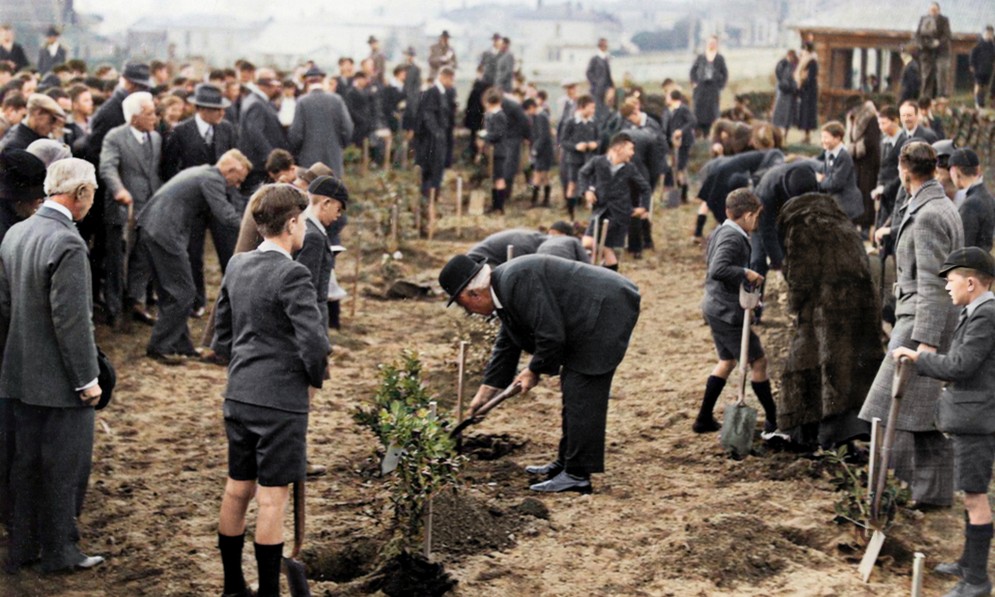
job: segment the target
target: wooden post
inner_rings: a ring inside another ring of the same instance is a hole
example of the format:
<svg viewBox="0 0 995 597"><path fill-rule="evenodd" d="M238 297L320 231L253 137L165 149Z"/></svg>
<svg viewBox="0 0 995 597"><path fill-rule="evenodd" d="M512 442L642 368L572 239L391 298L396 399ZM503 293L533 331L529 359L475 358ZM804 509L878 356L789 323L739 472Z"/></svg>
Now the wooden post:
<svg viewBox="0 0 995 597"><path fill-rule="evenodd" d="M432 543L433 510L432 497L430 494L426 501L425 521L424 542L424 556L428 561L431 557ZM434 419L437 414L437 403L434 401L429 402L430 416Z"/></svg>
<svg viewBox="0 0 995 597"><path fill-rule="evenodd" d="M456 402L457 416L457 425L463 421L463 405L465 377L466 355L466 349L469 343L465 341L461 341L459 346L458 367L457 392Z"/></svg>
<svg viewBox="0 0 995 597"><path fill-rule="evenodd" d="M506 260L509 261L513 259L514 257L514 245L510 244L506 246Z"/></svg>
<svg viewBox="0 0 995 597"><path fill-rule="evenodd" d="M436 188L431 188L429 193L428 216L428 240L433 240L436 221L436 205L438 189Z"/></svg>
<svg viewBox="0 0 995 597"><path fill-rule="evenodd" d="M457 238L462 238L462 214L463 192L463 180L461 176L458 176L456 180L456 215L457 219L456 224L456 232Z"/></svg>
<svg viewBox="0 0 995 597"><path fill-rule="evenodd" d="M398 249L399 217L399 206L396 201L391 209L390 230L390 240L389 247L391 254Z"/></svg>
<svg viewBox="0 0 995 597"><path fill-rule="evenodd" d="M406 171L408 167L408 159L409 143L406 137L403 142L401 147L402 151L401 162L401 168Z"/></svg>
<svg viewBox="0 0 995 597"><path fill-rule="evenodd" d="M605 246L607 238L607 234L610 220L604 219L601 226L600 232L599 252L603 260L604 256Z"/></svg>
<svg viewBox="0 0 995 597"><path fill-rule="evenodd" d="M364 176L368 173L369 163L369 141L368 137L363 139L362 150L361 172Z"/></svg>
<svg viewBox="0 0 995 597"><path fill-rule="evenodd" d="M873 491L876 486L875 479L875 475L879 473L877 469L880 460L878 452L881 444L881 419L877 417L872 418L871 435L870 458L868 464L868 488L867 495L869 507L873 502Z"/></svg>
<svg viewBox="0 0 995 597"><path fill-rule="evenodd" d="M493 183L494 177L494 146L489 144L488 149L488 176L489 180Z"/></svg>
<svg viewBox="0 0 995 597"><path fill-rule="evenodd" d="M592 264L596 266L599 265L599 244L600 236L599 232L600 220L594 217L593 226L593 245L592 254Z"/></svg>
<svg viewBox="0 0 995 597"><path fill-rule="evenodd" d="M911 597L922 597L924 561L925 559L924 553L919 552L914 553L913 575Z"/></svg>
<svg viewBox="0 0 995 597"><path fill-rule="evenodd" d="M356 245L356 258L353 285L353 299L350 308L350 318L354 320L356 316L357 308L357 304L359 300L359 296L358 287L361 267L362 247L361 237L362 233L362 228L357 228Z"/></svg>
<svg viewBox="0 0 995 597"><path fill-rule="evenodd" d="M386 172L390 172L392 167L393 157L392 153L393 137L393 133L386 137L385 146L385 159L384 166Z"/></svg>
<svg viewBox="0 0 995 597"><path fill-rule="evenodd" d="M420 239L422 225L422 202L424 198L421 194L421 187L419 183L419 188L409 206L413 211L415 230ZM416 179L420 181L422 180L421 176L422 172L420 167L416 163L415 167L416 175Z"/></svg>

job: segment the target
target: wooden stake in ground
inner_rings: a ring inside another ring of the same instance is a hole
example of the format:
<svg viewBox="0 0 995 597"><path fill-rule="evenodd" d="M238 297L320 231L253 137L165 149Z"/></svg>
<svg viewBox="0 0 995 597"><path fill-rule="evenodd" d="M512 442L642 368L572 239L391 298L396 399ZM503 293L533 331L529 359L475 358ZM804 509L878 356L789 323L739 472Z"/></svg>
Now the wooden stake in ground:
<svg viewBox="0 0 995 597"><path fill-rule="evenodd" d="M368 173L369 163L369 139L367 138L363 140L362 149L361 172L364 177Z"/></svg>
<svg viewBox="0 0 995 597"><path fill-rule="evenodd" d="M600 265L599 256L599 242L600 236L599 234L600 220L594 217L593 226L593 237L594 245L592 251L592 264L596 266Z"/></svg>
<svg viewBox="0 0 995 597"><path fill-rule="evenodd" d="M466 355L466 349L469 342L461 341L459 345L458 366L457 393L456 400L457 420L457 424L461 423L463 419L463 404L465 377Z"/></svg>
<svg viewBox="0 0 995 597"><path fill-rule="evenodd" d="M357 304L359 300L359 296L358 287L360 275L362 256L362 244L361 239L362 229L357 227L356 246L356 258L354 274L353 287L352 292L353 296L350 308L350 318L355 320L357 309Z"/></svg>
<svg viewBox="0 0 995 597"><path fill-rule="evenodd" d="M403 170L407 170L408 164L408 159L409 143L406 137L402 143L401 150L401 167Z"/></svg>
<svg viewBox="0 0 995 597"><path fill-rule="evenodd" d="M924 554L920 552L915 552L914 557L912 585L911 597L922 597L924 563L925 558Z"/></svg>
<svg viewBox="0 0 995 597"><path fill-rule="evenodd" d="M413 210L415 229L419 237L420 237L422 230L422 201L424 200L420 188L415 194L410 206ZM421 168L416 164L415 169L415 175L417 180L421 181Z"/></svg>
<svg viewBox="0 0 995 597"><path fill-rule="evenodd" d="M429 193L428 216L428 240L433 241L436 222L436 205L438 189L436 188L431 188Z"/></svg>
<svg viewBox="0 0 995 597"><path fill-rule="evenodd" d="M395 202L391 209L390 224L390 232L389 249L391 253L395 252L398 248L399 240L398 241L399 225L399 206L397 202Z"/></svg>
<svg viewBox="0 0 995 597"><path fill-rule="evenodd" d="M604 259L605 246L606 244L608 228L610 224L610 220L604 219L602 223L600 231L599 250L600 256Z"/></svg>
<svg viewBox="0 0 995 597"><path fill-rule="evenodd" d="M430 494L426 501L424 540L424 556L427 560L431 558L432 540L433 512L432 496ZM434 401L429 402L430 416L434 419L437 414L437 403Z"/></svg>
<svg viewBox="0 0 995 597"><path fill-rule="evenodd" d="M463 180L461 176L458 176L456 180L456 232L457 238L462 238L462 214L463 192Z"/></svg>
<svg viewBox="0 0 995 597"><path fill-rule="evenodd" d="M393 157L392 153L393 137L393 133L392 135L387 136L385 142L385 162L384 167L386 172L390 172L392 167Z"/></svg>

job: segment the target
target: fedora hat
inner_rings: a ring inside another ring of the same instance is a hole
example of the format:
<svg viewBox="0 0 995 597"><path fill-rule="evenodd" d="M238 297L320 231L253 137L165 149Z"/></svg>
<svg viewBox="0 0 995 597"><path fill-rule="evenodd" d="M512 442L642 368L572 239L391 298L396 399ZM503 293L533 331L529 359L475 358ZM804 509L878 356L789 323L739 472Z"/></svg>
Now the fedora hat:
<svg viewBox="0 0 995 597"><path fill-rule="evenodd" d="M220 88L212 84L201 83L197 85L193 97L189 101L195 106L204 108L223 109L229 108L231 104L228 99L224 97Z"/></svg>
<svg viewBox="0 0 995 597"><path fill-rule="evenodd" d="M149 64L144 63L127 63L124 67L123 72L121 76L125 79L137 85L149 88L154 87L151 77Z"/></svg>
<svg viewBox="0 0 995 597"><path fill-rule="evenodd" d="M439 284L450 297L446 305L451 306L458 296L481 270L485 264L483 260L478 262L466 255L456 255L444 266L439 275Z"/></svg>

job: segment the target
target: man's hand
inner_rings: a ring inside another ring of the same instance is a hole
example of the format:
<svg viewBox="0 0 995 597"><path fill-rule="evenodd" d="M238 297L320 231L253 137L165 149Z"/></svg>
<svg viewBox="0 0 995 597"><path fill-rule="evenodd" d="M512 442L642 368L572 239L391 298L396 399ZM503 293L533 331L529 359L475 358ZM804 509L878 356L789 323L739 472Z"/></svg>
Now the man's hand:
<svg viewBox="0 0 995 597"><path fill-rule="evenodd" d="M587 151L588 145L588 143L584 142L580 142L575 145L575 149L580 152L584 152Z"/></svg>
<svg viewBox="0 0 995 597"><path fill-rule="evenodd" d="M825 178L825 175L822 173L816 173L815 177L816 175L817 182L821 183Z"/></svg>
<svg viewBox="0 0 995 597"><path fill-rule="evenodd" d="M597 150L599 143L595 141L587 142L587 146L589 151L593 151Z"/></svg>
<svg viewBox="0 0 995 597"><path fill-rule="evenodd" d="M467 414L468 418L473 416L477 410L485 404L499 392L500 388L486 385L481 385L476 394L471 402L469 410Z"/></svg>
<svg viewBox="0 0 995 597"><path fill-rule="evenodd" d="M80 399L86 406L92 406L96 404L102 394L102 390L98 384L97 384L80 392Z"/></svg>
<svg viewBox="0 0 995 597"><path fill-rule="evenodd" d="M890 227L882 227L875 230L874 236L875 244L879 245L882 244L884 237L890 235Z"/></svg>
<svg viewBox="0 0 995 597"><path fill-rule="evenodd" d="M921 353L926 352L936 353L938 348L924 343L920 343L917 348L917 352Z"/></svg>
<svg viewBox="0 0 995 597"><path fill-rule="evenodd" d="M527 368L516 377L514 381L522 386L522 392L525 393L537 385L539 379L539 375Z"/></svg>
<svg viewBox="0 0 995 597"><path fill-rule="evenodd" d="M918 355L919 353L908 348L904 347L899 347L892 352L892 356L897 363L902 357L906 357L910 359L913 363L917 361Z"/></svg>
<svg viewBox="0 0 995 597"><path fill-rule="evenodd" d="M883 193L884 189L883 185L879 185L871 191L870 195L873 200L879 200Z"/></svg>
<svg viewBox="0 0 995 597"><path fill-rule="evenodd" d="M592 191L586 191L584 195L588 210L591 209L596 202L597 198L595 193Z"/></svg>
<svg viewBox="0 0 995 597"><path fill-rule="evenodd" d="M123 188L114 195L114 200L125 206L133 204L133 199L131 193L126 189Z"/></svg>
<svg viewBox="0 0 995 597"><path fill-rule="evenodd" d="M642 207L639 207L634 209L631 215L638 218L644 219L648 214L646 209Z"/></svg>
<svg viewBox="0 0 995 597"><path fill-rule="evenodd" d="M764 277L758 273L750 269L746 269L745 274L747 281L752 284L758 284L763 282Z"/></svg>

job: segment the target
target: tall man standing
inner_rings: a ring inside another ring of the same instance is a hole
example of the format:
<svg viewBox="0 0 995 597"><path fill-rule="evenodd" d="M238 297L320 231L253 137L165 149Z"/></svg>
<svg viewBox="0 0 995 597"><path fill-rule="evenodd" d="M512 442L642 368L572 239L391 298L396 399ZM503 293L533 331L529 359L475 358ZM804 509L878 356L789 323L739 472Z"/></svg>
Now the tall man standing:
<svg viewBox="0 0 995 597"><path fill-rule="evenodd" d="M421 168L421 193L423 197L428 197L432 189L440 188L446 164L448 145L448 136L454 125L454 114L448 99L448 91L453 88L454 72L451 68L443 68L439 72L434 84L421 94L415 128L415 150L416 162Z"/></svg>
<svg viewBox="0 0 995 597"><path fill-rule="evenodd" d="M947 97L950 76L951 58L951 31L948 18L940 13L940 6L936 1L930 5L928 14L921 17L915 35L915 40L919 48L919 61L922 71L922 76L920 97Z"/></svg>
<svg viewBox="0 0 995 597"><path fill-rule="evenodd" d="M47 572L91 568L105 561L101 556L85 556L75 543L78 500L88 478L91 465L95 403L99 398L97 351L92 328L92 305L87 247L72 222L81 220L93 205L97 182L93 165L73 157L51 164L44 183L47 199L36 215L12 227L0 247L0 343L4 360L0 376L0 397L12 401L17 440L10 480L15 492L12 531L8 548L7 572L13 572L40 557L40 570Z"/></svg>
<svg viewBox="0 0 995 597"><path fill-rule="evenodd" d="M497 58L500 53L503 37L498 33L494 33L492 37L492 47L482 53L480 62L478 68L482 70L482 79L488 87L494 85L497 78Z"/></svg>
<svg viewBox="0 0 995 597"><path fill-rule="evenodd" d="M306 169L319 161L329 166L340 179L344 174L343 157L343 149L348 146L353 133L354 124L344 101L339 95L328 92L326 86L326 74L319 68L313 67L304 74L308 93L298 100L295 116L289 132L289 139L292 151L296 156L298 165Z"/></svg>
<svg viewBox="0 0 995 597"><path fill-rule="evenodd" d="M495 58L495 76L494 85L506 93L510 93L514 87L514 82L515 60L514 54L510 52L510 39L506 37L502 37L499 51Z"/></svg>
<svg viewBox="0 0 995 597"><path fill-rule="evenodd" d="M238 147L252 164L252 169L245 181L246 188L250 193L268 180L265 170L266 161L272 149L282 149L289 150L289 145L282 125L279 120L278 112L273 102L282 92L282 84L272 69L258 69L256 83L248 85L249 94L243 99L239 119Z"/></svg>
<svg viewBox="0 0 995 597"><path fill-rule="evenodd" d="M0 61L5 61L13 63L15 72L19 71L29 66L29 62L22 46L14 40L14 32L11 24L0 24Z"/></svg>
<svg viewBox="0 0 995 597"><path fill-rule="evenodd" d="M607 105L614 100L614 85L611 73L610 62L610 56L608 52L608 41L602 37L598 42L598 52L590 60L586 72L586 77L590 85L590 92L596 103L596 120L601 123L608 114Z"/></svg>
<svg viewBox="0 0 995 597"><path fill-rule="evenodd" d="M591 491L590 475L604 471L604 454L608 400L614 373L624 356L639 315L641 297L638 288L629 280L608 270L544 255L523 256L494 268L461 254L451 259L440 273L439 282L450 297L448 305L456 302L469 313L498 316L501 326L481 385L470 406L470 415L513 381L525 392L536 386L541 375L559 376L563 400L562 433L557 458L546 465L526 467L526 472L550 478L529 487L536 492ZM533 355L525 371L515 374L522 350Z"/></svg>
<svg viewBox="0 0 995 597"><path fill-rule="evenodd" d="M984 108L990 87L994 90L991 92L995 95L995 87L992 87L992 77L995 70L995 27L988 25L982 37L971 51L969 63L971 72L974 78L975 105L976 109Z"/></svg>
<svg viewBox="0 0 995 597"><path fill-rule="evenodd" d="M428 60L430 69L429 78L434 80L442 68L448 67L454 71L457 67L457 61L455 53L449 43L450 35L446 29L441 34L437 43L431 46Z"/></svg>
<svg viewBox="0 0 995 597"><path fill-rule="evenodd" d="M59 41L60 33L59 29L53 25L49 27L46 33L45 42L40 49L37 67L39 73L43 76L51 71L53 67L65 63L67 59L67 50Z"/></svg>

